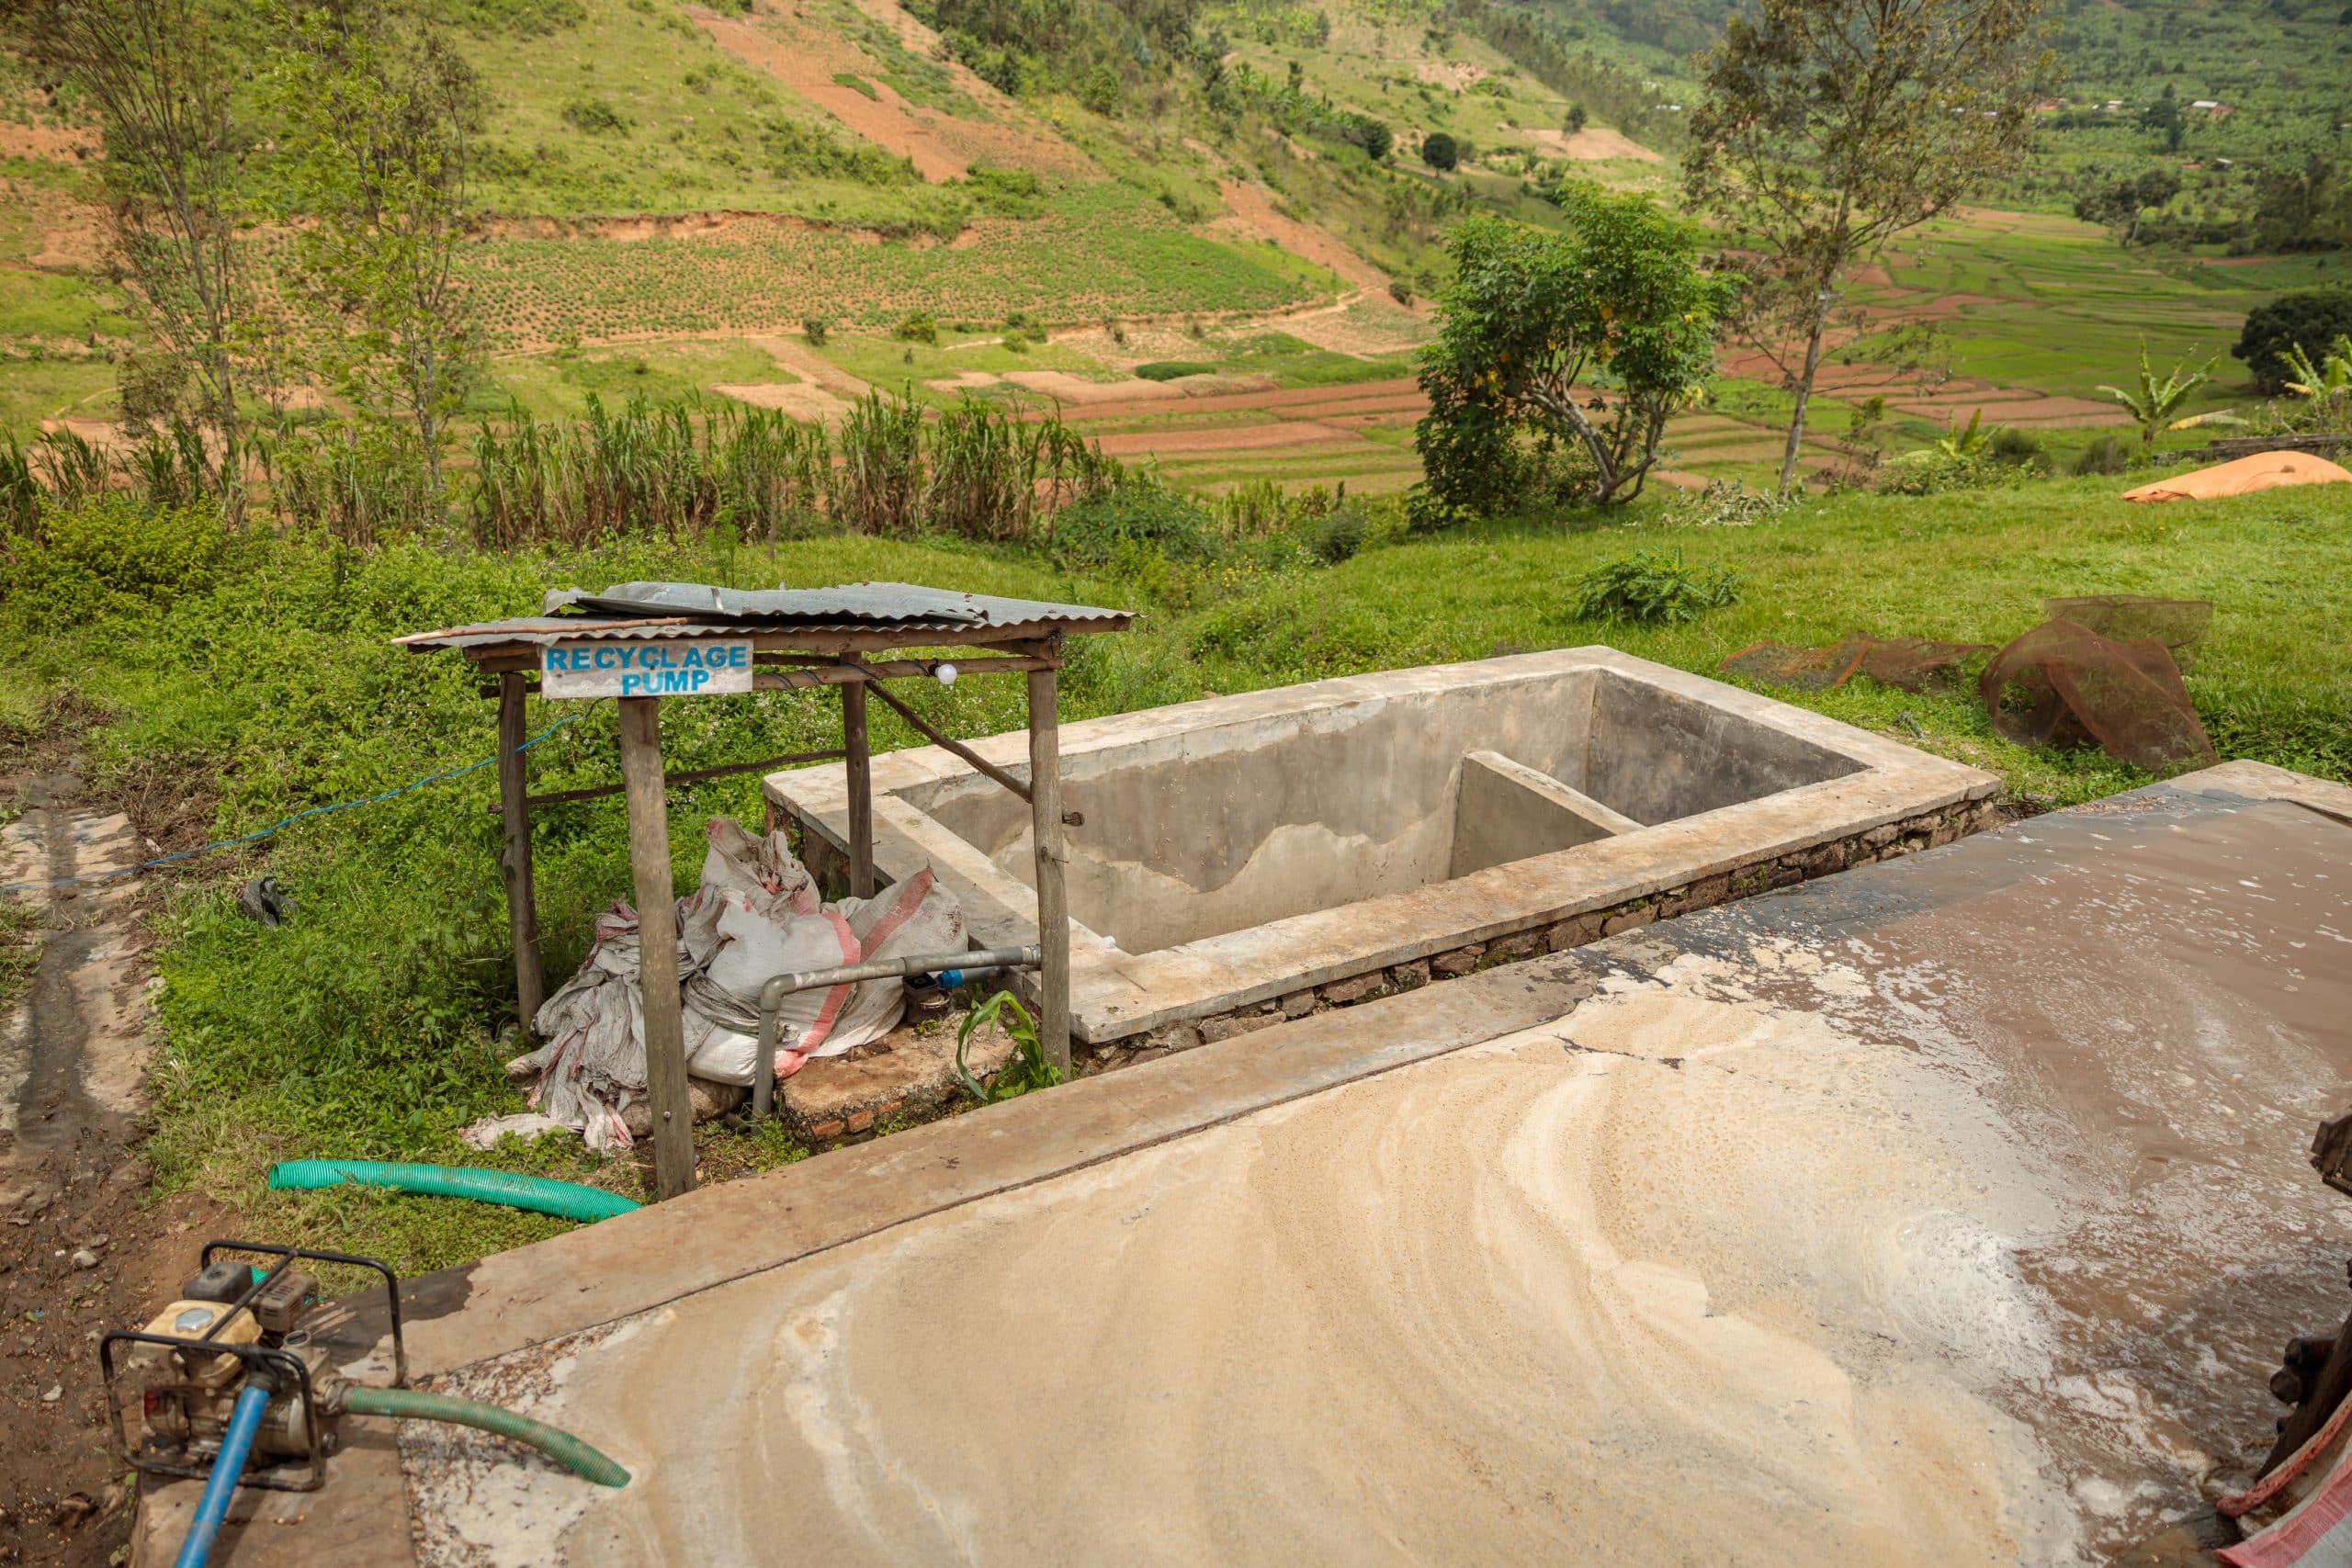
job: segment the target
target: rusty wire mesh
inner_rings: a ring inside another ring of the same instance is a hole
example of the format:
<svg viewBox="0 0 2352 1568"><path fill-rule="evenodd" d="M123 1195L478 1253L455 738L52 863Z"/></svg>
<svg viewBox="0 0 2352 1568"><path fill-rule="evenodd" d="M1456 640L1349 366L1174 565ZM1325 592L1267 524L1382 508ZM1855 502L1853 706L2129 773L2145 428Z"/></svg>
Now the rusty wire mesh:
<svg viewBox="0 0 2352 1568"><path fill-rule="evenodd" d="M2102 636L2079 622L2053 618L2022 635L1993 656L1980 677L1979 689L1996 735L2019 745L2064 747L2093 743L2116 758L2154 773L2166 773L2195 763L2211 763L2218 759L2197 715L2170 648L2157 637L2127 641Z"/></svg>

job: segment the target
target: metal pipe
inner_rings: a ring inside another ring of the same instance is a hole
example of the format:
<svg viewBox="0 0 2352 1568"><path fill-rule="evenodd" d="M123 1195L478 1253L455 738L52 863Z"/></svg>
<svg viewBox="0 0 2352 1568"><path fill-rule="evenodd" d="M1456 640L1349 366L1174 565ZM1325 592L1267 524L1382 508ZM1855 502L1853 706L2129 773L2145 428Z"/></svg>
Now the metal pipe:
<svg viewBox="0 0 2352 1568"><path fill-rule="evenodd" d="M811 971L785 973L770 978L761 989L758 1041L752 1069L752 1125L763 1124L773 1108L775 1077L774 1057L780 1030L781 1005L786 997L804 990L880 978L902 977L914 974L959 972L967 976L985 969L1035 969L1042 962L1042 948L1035 945L876 960Z"/></svg>

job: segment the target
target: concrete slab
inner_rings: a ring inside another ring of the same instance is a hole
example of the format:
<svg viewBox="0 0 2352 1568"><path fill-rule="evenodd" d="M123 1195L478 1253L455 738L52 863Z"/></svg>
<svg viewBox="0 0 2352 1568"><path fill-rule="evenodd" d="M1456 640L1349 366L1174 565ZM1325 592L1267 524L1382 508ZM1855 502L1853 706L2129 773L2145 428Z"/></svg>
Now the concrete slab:
<svg viewBox="0 0 2352 1568"><path fill-rule="evenodd" d="M469 1381L539 1367L533 1413L580 1431L639 1472L619 1495L517 1469L493 1508L448 1479L451 1456L410 1453L426 1561L523 1561L495 1519L528 1512L530 1561L763 1561L791 1551L834 1561L1520 1561L1589 1553L1630 1562L2088 1562L2245 1473L2270 1429L2264 1378L2284 1339L2341 1315L2342 1213L2301 1162L2311 1126L2352 1090L2352 828L2244 773L2150 790L1408 997L1320 1017L869 1145L478 1265L464 1305L419 1327L430 1360Z"/></svg>
<svg viewBox="0 0 2352 1568"><path fill-rule="evenodd" d="M2273 1419L2263 1382L2281 1343L2341 1315L2342 1215L2301 1162L2312 1125L2352 1089L2352 790L2236 765L1412 994L1306 1019L737 1182L416 1283L409 1296L418 1369L582 1432L638 1472L627 1492L606 1495L470 1435L403 1429L421 1561L451 1562L842 1560L1519 1561L1588 1552L1626 1562L2085 1562L2245 1475ZM245 1543L232 1562L309 1561L300 1527Z"/></svg>

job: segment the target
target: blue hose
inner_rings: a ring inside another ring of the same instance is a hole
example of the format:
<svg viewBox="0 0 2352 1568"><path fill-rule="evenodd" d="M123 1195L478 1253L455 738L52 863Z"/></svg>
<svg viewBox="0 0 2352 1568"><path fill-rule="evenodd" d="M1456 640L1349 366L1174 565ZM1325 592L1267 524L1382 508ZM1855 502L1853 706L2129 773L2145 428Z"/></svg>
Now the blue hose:
<svg viewBox="0 0 2352 1568"><path fill-rule="evenodd" d="M270 1168L266 1183L274 1190L311 1190L349 1183L388 1187L413 1193L462 1197L545 1213L577 1221L593 1222L634 1211L640 1205L616 1193L581 1184L493 1169L360 1160L311 1159L280 1162Z"/></svg>
<svg viewBox="0 0 2352 1568"><path fill-rule="evenodd" d="M194 1521L175 1561L175 1568L203 1568L226 1516L235 1485L254 1445L270 1393L266 1389L249 1380L239 1394L196 1511Z"/></svg>

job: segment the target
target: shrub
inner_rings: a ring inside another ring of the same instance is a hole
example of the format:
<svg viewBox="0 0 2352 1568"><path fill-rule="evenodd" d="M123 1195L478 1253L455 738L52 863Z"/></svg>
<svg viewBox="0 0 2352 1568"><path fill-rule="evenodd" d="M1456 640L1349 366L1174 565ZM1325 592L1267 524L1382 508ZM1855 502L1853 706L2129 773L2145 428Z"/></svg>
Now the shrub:
<svg viewBox="0 0 2352 1568"><path fill-rule="evenodd" d="M1751 491L1736 481L1711 480L1701 492L1684 495L1668 505L1659 521L1667 526L1745 526L1771 521L1795 507L1799 498L1769 491Z"/></svg>
<svg viewBox="0 0 2352 1568"><path fill-rule="evenodd" d="M1215 374L1216 367L1211 363L1185 361L1165 361L1142 364L1136 367L1134 374L1145 379L1163 382L1196 375Z"/></svg>
<svg viewBox="0 0 2352 1568"><path fill-rule="evenodd" d="M1688 566L1679 548L1670 551L1639 550L1628 558L1599 567L1581 579L1573 610L1577 619L1652 626L1686 624L1710 610L1737 603L1741 578L1734 570L1717 565Z"/></svg>
<svg viewBox="0 0 2352 1568"><path fill-rule="evenodd" d="M1306 541L1310 553L1325 565L1336 565L1351 558L1363 548L1366 536L1366 519L1361 504L1353 502L1340 502L1310 526Z"/></svg>
<svg viewBox="0 0 2352 1568"><path fill-rule="evenodd" d="M2316 360L2338 334L2352 333L2352 288L2339 287L2287 293L2250 312L2231 355L2245 362L2258 389L2268 395L2278 393L2290 377L2285 355L2291 345Z"/></svg>
<svg viewBox="0 0 2352 1568"><path fill-rule="evenodd" d="M1397 305L1410 307L1414 298L1412 289L1408 283L1399 277L1389 282L1387 291Z"/></svg>
<svg viewBox="0 0 2352 1568"><path fill-rule="evenodd" d="M1445 131L1430 131L1424 139L1421 145L1421 159L1431 169L1442 172L1455 169L1459 161L1459 146L1454 137Z"/></svg>
<svg viewBox="0 0 2352 1568"><path fill-rule="evenodd" d="M806 340L812 346L821 346L829 340L830 320L822 317L808 317L803 319L802 327Z"/></svg>
<svg viewBox="0 0 2352 1568"><path fill-rule="evenodd" d="M1994 433L1984 447L1984 455L1996 464L2007 467L2031 469L2041 468L2044 464L2045 453L2042 440L2031 432L2016 427L2002 427Z"/></svg>
<svg viewBox="0 0 2352 1568"><path fill-rule="evenodd" d="M2069 467L2069 472L2075 476L2101 475L2120 475L2127 468L2130 459L2130 448L2119 438L2111 434L2097 438L2077 456Z"/></svg>
<svg viewBox="0 0 2352 1568"><path fill-rule="evenodd" d="M1196 502L1150 481L1126 483L1063 509L1054 519L1051 553L1066 565L1097 568L1109 564L1124 551L1140 547L1171 559L1208 559L1219 547L1209 513Z"/></svg>
<svg viewBox="0 0 2352 1568"><path fill-rule="evenodd" d="M573 98L564 106L560 115L566 122L582 132L594 135L625 135L633 128L634 120L603 98L584 97Z"/></svg>
<svg viewBox="0 0 2352 1568"><path fill-rule="evenodd" d="M79 626L110 614L160 610L183 594L200 594L210 588L232 550L232 534L211 505L153 511L130 494L117 492L70 509L45 508L37 541L23 541L0 556L0 598L19 627Z"/></svg>
<svg viewBox="0 0 2352 1568"><path fill-rule="evenodd" d="M912 343L917 342L935 346L939 339L939 325L936 316L929 310L914 310L903 316L894 329L894 336L899 340Z"/></svg>
<svg viewBox="0 0 2352 1568"><path fill-rule="evenodd" d="M1470 506L1446 499L1422 483L1417 483L1406 494L1404 510L1407 531L1411 534L1435 533L1460 527L1475 521L1478 513Z"/></svg>
<svg viewBox="0 0 2352 1568"><path fill-rule="evenodd" d="M2014 474L1979 453L1962 455L1929 448L1905 455L1879 470L1875 487L1883 494L1919 496L1996 487L2007 481Z"/></svg>

